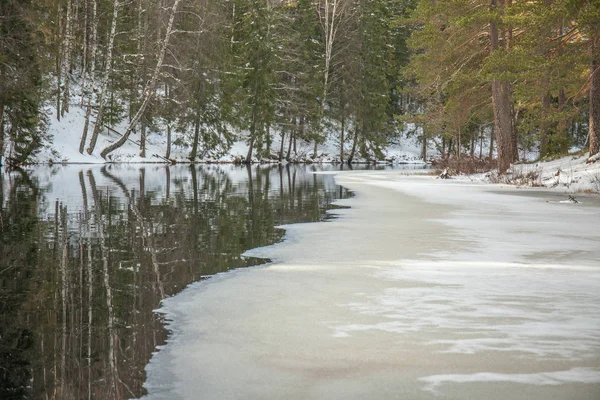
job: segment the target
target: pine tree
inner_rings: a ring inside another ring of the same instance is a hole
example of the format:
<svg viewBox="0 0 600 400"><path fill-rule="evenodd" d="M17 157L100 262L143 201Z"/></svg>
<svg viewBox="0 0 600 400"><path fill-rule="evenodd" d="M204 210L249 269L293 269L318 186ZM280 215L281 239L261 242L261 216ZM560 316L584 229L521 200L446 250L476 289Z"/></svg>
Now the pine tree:
<svg viewBox="0 0 600 400"><path fill-rule="evenodd" d="M233 76L240 85L235 95L239 102L235 110L239 126L249 131L248 142L249 147L245 162L251 162L255 146L261 156L269 141L268 134L269 128L274 118L275 96L274 86L275 40L272 30L274 12L270 1L258 0L236 0L236 14L233 23L233 30L232 45L234 57L234 66Z"/></svg>
<svg viewBox="0 0 600 400"><path fill-rule="evenodd" d="M19 164L24 162L39 149L42 143L43 131L43 119L40 112L40 107L42 99L42 89L43 61L39 56L43 53L44 43L36 29L34 4L28 0L17 2L0 2L0 166L4 153L8 152L8 164Z"/></svg>

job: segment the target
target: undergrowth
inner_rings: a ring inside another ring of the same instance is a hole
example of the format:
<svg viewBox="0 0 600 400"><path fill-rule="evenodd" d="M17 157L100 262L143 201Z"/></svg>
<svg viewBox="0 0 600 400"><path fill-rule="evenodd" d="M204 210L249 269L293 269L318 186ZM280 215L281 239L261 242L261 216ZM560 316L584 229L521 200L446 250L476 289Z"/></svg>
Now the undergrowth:
<svg viewBox="0 0 600 400"><path fill-rule="evenodd" d="M447 169L450 175L464 174L468 175L487 172L497 168L497 162L495 159L470 157L461 157L460 159L452 157L452 158L437 159L432 162L432 166L441 171L442 170Z"/></svg>

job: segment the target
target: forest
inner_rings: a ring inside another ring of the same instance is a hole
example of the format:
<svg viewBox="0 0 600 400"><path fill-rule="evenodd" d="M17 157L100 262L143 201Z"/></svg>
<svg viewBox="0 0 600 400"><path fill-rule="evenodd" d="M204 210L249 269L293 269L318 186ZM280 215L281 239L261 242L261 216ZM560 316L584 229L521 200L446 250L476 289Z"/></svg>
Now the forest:
<svg viewBox="0 0 600 400"><path fill-rule="evenodd" d="M334 137L339 146L338 162L351 163L358 156L377 161L383 148L401 133L416 135L423 146L422 158L427 159L427 142L435 141L443 157L474 157L475 144L485 142L489 152L478 157L497 156L499 172L503 172L526 151L537 150L541 159L568 153L573 146L589 149L591 159L597 159L600 149L600 0L446 0L1 0L0 5L0 156L6 164L17 165L30 161L43 144L52 140L47 129L53 119L60 120L74 108L85 110L85 123L77 145L81 154L98 152L109 161L113 151L135 136L141 157L145 157L147 132L158 131L166 136L166 160L173 142L189 147L189 161L198 161L200 148L226 149L240 136L248 142L247 163L255 156L288 161L298 140L313 143L315 156L327 137ZM96 148L97 138L118 124L126 127L109 147ZM278 149L271 148L277 134Z"/></svg>

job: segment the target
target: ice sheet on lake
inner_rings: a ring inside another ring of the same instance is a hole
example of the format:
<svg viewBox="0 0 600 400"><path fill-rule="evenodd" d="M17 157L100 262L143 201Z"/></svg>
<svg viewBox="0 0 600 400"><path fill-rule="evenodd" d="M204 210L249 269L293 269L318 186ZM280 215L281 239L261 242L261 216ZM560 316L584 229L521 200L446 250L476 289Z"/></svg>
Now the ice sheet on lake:
<svg viewBox="0 0 600 400"><path fill-rule="evenodd" d="M336 337L346 337L361 331L378 330L400 334L425 331L437 336L423 344L442 345L441 352L471 354L490 351L518 353L522 357L584 359L600 354L600 269L589 267L565 268L561 266L496 263L441 262L405 262L375 274L377 277L398 282L398 286L390 286L380 293L346 305L356 313L380 317L382 321L374 325L355 324L334 327Z"/></svg>
<svg viewBox="0 0 600 400"><path fill-rule="evenodd" d="M357 192L357 197L345 202L353 208L335 211L342 217L326 223L287 226L287 240L274 246L253 250L251 254L273 258L274 264L220 275L192 286L163 305L174 330L170 343L157 353L147 368L149 399L342 399L385 398L426 399L434 398L539 399L555 398L600 399L600 265L599 206L592 202L577 206L548 203L543 196L518 196L501 188L451 183L390 173L351 173L338 176L338 181Z"/></svg>

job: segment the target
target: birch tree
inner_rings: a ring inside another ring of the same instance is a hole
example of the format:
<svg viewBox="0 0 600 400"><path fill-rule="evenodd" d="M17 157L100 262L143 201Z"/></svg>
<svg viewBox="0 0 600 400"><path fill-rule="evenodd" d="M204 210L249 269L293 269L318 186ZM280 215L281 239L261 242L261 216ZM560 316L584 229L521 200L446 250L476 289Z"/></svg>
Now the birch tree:
<svg viewBox="0 0 600 400"><path fill-rule="evenodd" d="M327 99L329 92L332 63L335 55L334 48L337 43L339 38L340 28L354 15L354 0L319 0L316 4L316 10L322 31L323 39L323 57L322 88L320 102L319 124L321 124L325 113ZM317 147L320 139L317 135L315 139L314 153L313 156L317 157Z"/></svg>
<svg viewBox="0 0 600 400"><path fill-rule="evenodd" d="M89 69L90 78L87 88L87 101L84 125L79 147L79 153L83 154L87 137L89 127L89 123L92 111L92 103L94 99L94 91L96 66L96 59L98 35L98 21L97 0L90 0L92 4L91 27L91 33L89 47L89 61L86 56L86 64L87 68L84 68L82 84L82 106L83 104L86 93L85 78L87 69Z"/></svg>
<svg viewBox="0 0 600 400"><path fill-rule="evenodd" d="M62 76L64 80L62 95L62 101L61 116L69 112L70 86L71 64L72 59L73 37L74 14L73 9L73 0L68 0L67 4L66 21L64 47L62 62Z"/></svg>
<svg viewBox="0 0 600 400"><path fill-rule="evenodd" d="M144 113L147 106L154 94L155 90L160 74L171 35L172 35L174 22L178 7L181 0L174 0L171 10L167 26L164 37L160 45L160 49L156 65L149 81L147 82L143 91L142 100L139 108L134 116L131 120L126 130L121 138L112 144L103 149L101 153L101 156L106 159L109 154L123 145L128 139L134 128Z"/></svg>
<svg viewBox="0 0 600 400"><path fill-rule="evenodd" d="M100 131L102 130L106 104L108 94L107 89L110 74L112 71L112 64L115 38L117 31L117 23L120 4L118 0L113 0L113 10L110 34L109 35L109 40L106 52L105 68L102 83L98 105L98 110L93 132L91 137L89 146L87 149L87 153L91 155L95 148Z"/></svg>

